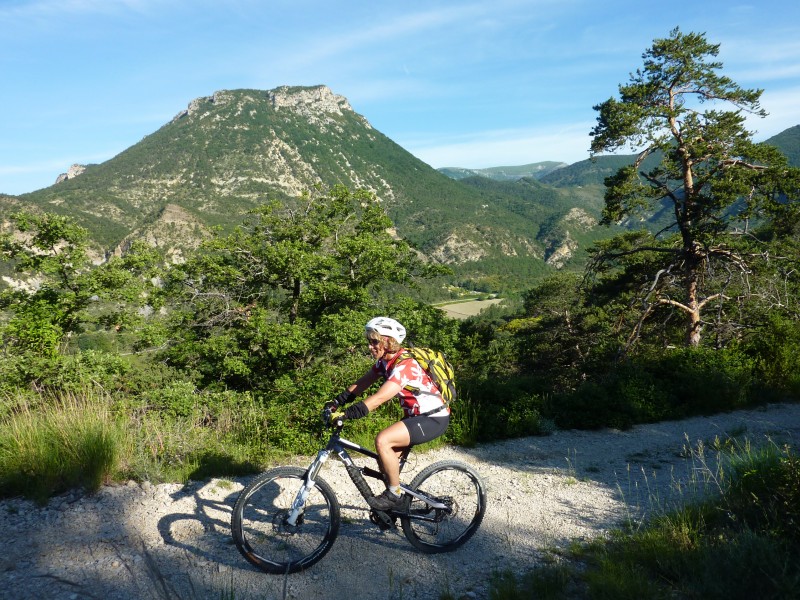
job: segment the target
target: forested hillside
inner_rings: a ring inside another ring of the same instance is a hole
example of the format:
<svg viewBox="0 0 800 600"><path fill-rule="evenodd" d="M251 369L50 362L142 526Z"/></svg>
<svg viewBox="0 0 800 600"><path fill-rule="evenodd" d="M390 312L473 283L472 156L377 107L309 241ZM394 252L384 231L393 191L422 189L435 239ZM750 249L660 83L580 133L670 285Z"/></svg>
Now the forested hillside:
<svg viewBox="0 0 800 600"><path fill-rule="evenodd" d="M546 263L554 246L565 245L551 238L546 244L534 236L538 223L510 208L501 188L488 195L437 172L373 128L365 118L353 111L346 99L321 86L312 88L284 87L273 90L225 90L195 101L163 127L105 163L87 166L51 187L0 202L7 215L19 205L69 217L88 230L90 244L97 259L121 251L138 239L162 249L172 260L180 260L218 225L228 232L252 209L272 200L290 205L306 190L344 185L352 190L365 189L376 196L392 220L396 234L412 244L430 261L452 267L467 287L504 291L524 289L525 283L555 269ZM586 258L570 243L559 257L558 266L580 268ZM560 217L547 209L536 212L545 220Z"/></svg>
<svg viewBox="0 0 800 600"><path fill-rule="evenodd" d="M773 146L779 149L789 160L789 164L795 167L800 167L800 125L796 125L766 140L765 143Z"/></svg>

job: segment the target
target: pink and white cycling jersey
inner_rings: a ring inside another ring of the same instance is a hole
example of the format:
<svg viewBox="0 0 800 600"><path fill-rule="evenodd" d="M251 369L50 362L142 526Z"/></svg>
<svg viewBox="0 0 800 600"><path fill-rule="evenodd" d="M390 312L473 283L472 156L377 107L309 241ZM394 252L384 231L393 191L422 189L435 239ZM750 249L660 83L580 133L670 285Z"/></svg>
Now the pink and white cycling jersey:
<svg viewBox="0 0 800 600"><path fill-rule="evenodd" d="M379 360L372 369L377 373L382 376L388 381L395 381L402 389L397 396L406 417L416 416L434 410L438 407L442 409L427 415L434 417L446 417L450 412L436 386L428 375L415 359L409 357L395 364L387 363L383 360ZM390 369L387 375L387 368Z"/></svg>

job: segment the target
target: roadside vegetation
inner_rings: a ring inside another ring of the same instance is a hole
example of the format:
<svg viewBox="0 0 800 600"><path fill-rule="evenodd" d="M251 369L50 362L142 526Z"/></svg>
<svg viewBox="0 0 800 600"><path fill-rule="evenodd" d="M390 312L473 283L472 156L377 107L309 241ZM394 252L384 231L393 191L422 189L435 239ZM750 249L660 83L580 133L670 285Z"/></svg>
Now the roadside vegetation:
<svg viewBox="0 0 800 600"><path fill-rule="evenodd" d="M552 550L547 563L521 576L501 571L493 577L490 598L494 600L555 599L573 598L651 600L674 598L779 599L796 598L800 579L800 564L796 559L800 550L800 460L795 449L770 445L754 448L746 444L717 440L716 448L694 448L692 459L696 467L694 485L698 494L692 494L682 507L669 509L656 503L649 508L650 518L644 522L632 521L605 539L574 545L565 551Z"/></svg>
<svg viewBox="0 0 800 600"><path fill-rule="evenodd" d="M556 428L626 428L640 423L727 411L770 402L792 402L800 399L800 218L800 172L772 149L751 142L739 110L695 112L696 104L670 94L704 85L705 99L759 112L759 91L743 90L717 74L716 49L701 36L674 31L667 40L657 40L630 86L620 87L621 98L597 106L596 150L610 150L628 143L643 143L642 162L607 179L606 220L611 223L643 211L667 208L663 233L624 233L594 244L586 273L561 273L533 281L502 307L490 307L479 316L457 322L413 293L420 282L442 281L448 271L421 260L411 245L390 235L392 222L370 192L339 187L313 190L286 204L266 203L251 210L233 232L215 234L181 263L169 263L153 248L138 243L99 265L90 260L86 231L68 217L43 213L9 215L0 253L19 283L0 291L0 497L23 495L42 501L73 486L91 491L106 483L129 480L181 481L254 472L288 455L314 453L322 437L319 408L368 367L362 324L382 313L404 322L415 345L441 348L455 365L460 394L445 442L462 445L552 432ZM557 564L523 582L500 574L494 588L499 598L515 598L517 591L579 584L598 598L696 596L728 572L743 576L745 561L767 561L771 565L746 576L771 582L777 598L798 576L796 565L798 486L796 449L732 453L716 498L571 554L585 564L578 574ZM397 415L388 405L377 414L353 424L349 432L364 444ZM697 573L697 588L675 588L689 580L686 569Z"/></svg>

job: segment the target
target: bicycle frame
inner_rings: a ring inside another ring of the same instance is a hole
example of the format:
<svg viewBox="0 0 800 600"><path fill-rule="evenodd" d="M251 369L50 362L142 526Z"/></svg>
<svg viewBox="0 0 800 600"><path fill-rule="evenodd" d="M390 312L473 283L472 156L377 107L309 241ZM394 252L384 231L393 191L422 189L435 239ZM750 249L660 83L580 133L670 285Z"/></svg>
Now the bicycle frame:
<svg viewBox="0 0 800 600"><path fill-rule="evenodd" d="M332 454L336 455L344 464L351 479L365 500L373 495L366 481L364 476L385 481L383 473L370 467L361 467L355 464L347 450L359 453L372 459L379 463L379 457L377 453L356 443L341 437L342 424L338 424L335 428L325 448L319 451L316 457L306 471L305 480L293 502L287 521L291 526L295 526L299 517L302 513L308 495L314 487L316 478L324 465ZM415 497L435 509L443 510L449 513L451 509L446 505L415 490L409 488L401 482L400 486L404 493ZM400 455L400 473L405 465L411 450L412 446L408 446ZM411 515L403 514L404 517L427 521L433 521L436 519L422 515ZM400 514L391 510L390 515Z"/></svg>

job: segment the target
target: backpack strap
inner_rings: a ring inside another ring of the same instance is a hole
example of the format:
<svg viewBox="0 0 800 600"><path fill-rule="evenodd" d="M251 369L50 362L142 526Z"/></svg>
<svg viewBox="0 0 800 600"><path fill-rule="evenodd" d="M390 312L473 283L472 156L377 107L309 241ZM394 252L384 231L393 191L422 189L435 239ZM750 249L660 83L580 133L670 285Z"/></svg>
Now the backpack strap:
<svg viewBox="0 0 800 600"><path fill-rule="evenodd" d="M409 350L405 349L393 359L392 366L393 367L398 363L410 359L414 359L413 354ZM402 388L410 392L415 396L420 393L420 389L411 385L407 385Z"/></svg>

